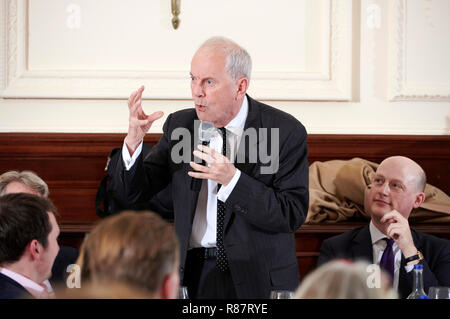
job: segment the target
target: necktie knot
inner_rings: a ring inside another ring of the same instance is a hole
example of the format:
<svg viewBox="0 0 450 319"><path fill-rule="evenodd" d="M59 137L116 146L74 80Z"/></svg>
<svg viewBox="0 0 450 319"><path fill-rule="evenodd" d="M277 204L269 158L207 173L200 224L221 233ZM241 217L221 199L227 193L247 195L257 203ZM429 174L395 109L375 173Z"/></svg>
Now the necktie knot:
<svg viewBox="0 0 450 319"><path fill-rule="evenodd" d="M395 241L391 238L385 238L383 239L387 242L386 249L388 249L389 247L391 250L394 242Z"/></svg>
<svg viewBox="0 0 450 319"><path fill-rule="evenodd" d="M226 136L226 131L225 127L221 127L217 129L221 132L222 136L225 134Z"/></svg>

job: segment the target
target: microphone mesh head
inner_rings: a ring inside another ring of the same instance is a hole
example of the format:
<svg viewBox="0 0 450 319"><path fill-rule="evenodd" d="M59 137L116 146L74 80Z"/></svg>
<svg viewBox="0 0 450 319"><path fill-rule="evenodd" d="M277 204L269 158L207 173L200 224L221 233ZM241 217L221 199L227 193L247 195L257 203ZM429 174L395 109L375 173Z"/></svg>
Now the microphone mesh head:
<svg viewBox="0 0 450 319"><path fill-rule="evenodd" d="M199 137L200 141L204 142L209 142L213 136L214 132L215 134L215 129L213 123L204 121L202 121L199 127Z"/></svg>

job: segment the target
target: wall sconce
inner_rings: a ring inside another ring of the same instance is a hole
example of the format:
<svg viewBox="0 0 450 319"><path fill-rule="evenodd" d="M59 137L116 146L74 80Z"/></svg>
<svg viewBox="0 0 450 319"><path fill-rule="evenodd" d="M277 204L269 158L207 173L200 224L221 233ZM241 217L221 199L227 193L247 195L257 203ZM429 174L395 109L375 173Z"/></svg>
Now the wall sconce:
<svg viewBox="0 0 450 319"><path fill-rule="evenodd" d="M172 21L173 28L176 30L178 27L180 23L180 18L179 20L178 16L180 13L180 6L181 0L171 0L171 7L173 16Z"/></svg>

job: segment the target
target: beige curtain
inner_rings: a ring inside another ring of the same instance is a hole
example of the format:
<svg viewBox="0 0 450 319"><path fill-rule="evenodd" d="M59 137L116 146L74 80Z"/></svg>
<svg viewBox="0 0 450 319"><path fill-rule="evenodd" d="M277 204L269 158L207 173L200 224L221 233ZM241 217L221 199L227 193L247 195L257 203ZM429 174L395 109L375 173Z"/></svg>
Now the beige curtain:
<svg viewBox="0 0 450 319"><path fill-rule="evenodd" d="M378 164L359 158L354 158L350 160L334 160L323 162L315 162L310 165L309 172L309 181L310 203L306 223L314 224L319 223L334 223L344 221L351 219L365 219L369 220L370 216L363 211L364 195L366 188L375 172ZM415 223L450 223L450 197L441 190L427 183L425 190L426 198L424 203L418 208L413 210L409 218L410 222Z"/></svg>

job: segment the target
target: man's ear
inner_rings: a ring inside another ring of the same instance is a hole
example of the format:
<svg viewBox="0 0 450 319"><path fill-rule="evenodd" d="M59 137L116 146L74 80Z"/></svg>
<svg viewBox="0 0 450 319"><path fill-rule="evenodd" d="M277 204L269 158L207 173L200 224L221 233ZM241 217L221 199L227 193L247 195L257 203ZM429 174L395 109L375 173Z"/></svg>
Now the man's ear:
<svg viewBox="0 0 450 319"><path fill-rule="evenodd" d="M414 206L412 207L417 208L421 206L421 205L425 200L425 193L423 192L421 192L417 194L415 199Z"/></svg>
<svg viewBox="0 0 450 319"><path fill-rule="evenodd" d="M33 260L37 260L40 256L42 247L36 239L34 239L28 244L26 249L29 254L31 259Z"/></svg>
<svg viewBox="0 0 450 319"><path fill-rule="evenodd" d="M248 86L249 82L247 78L245 77L238 79L237 82L238 86L236 98L239 99L245 96Z"/></svg>

